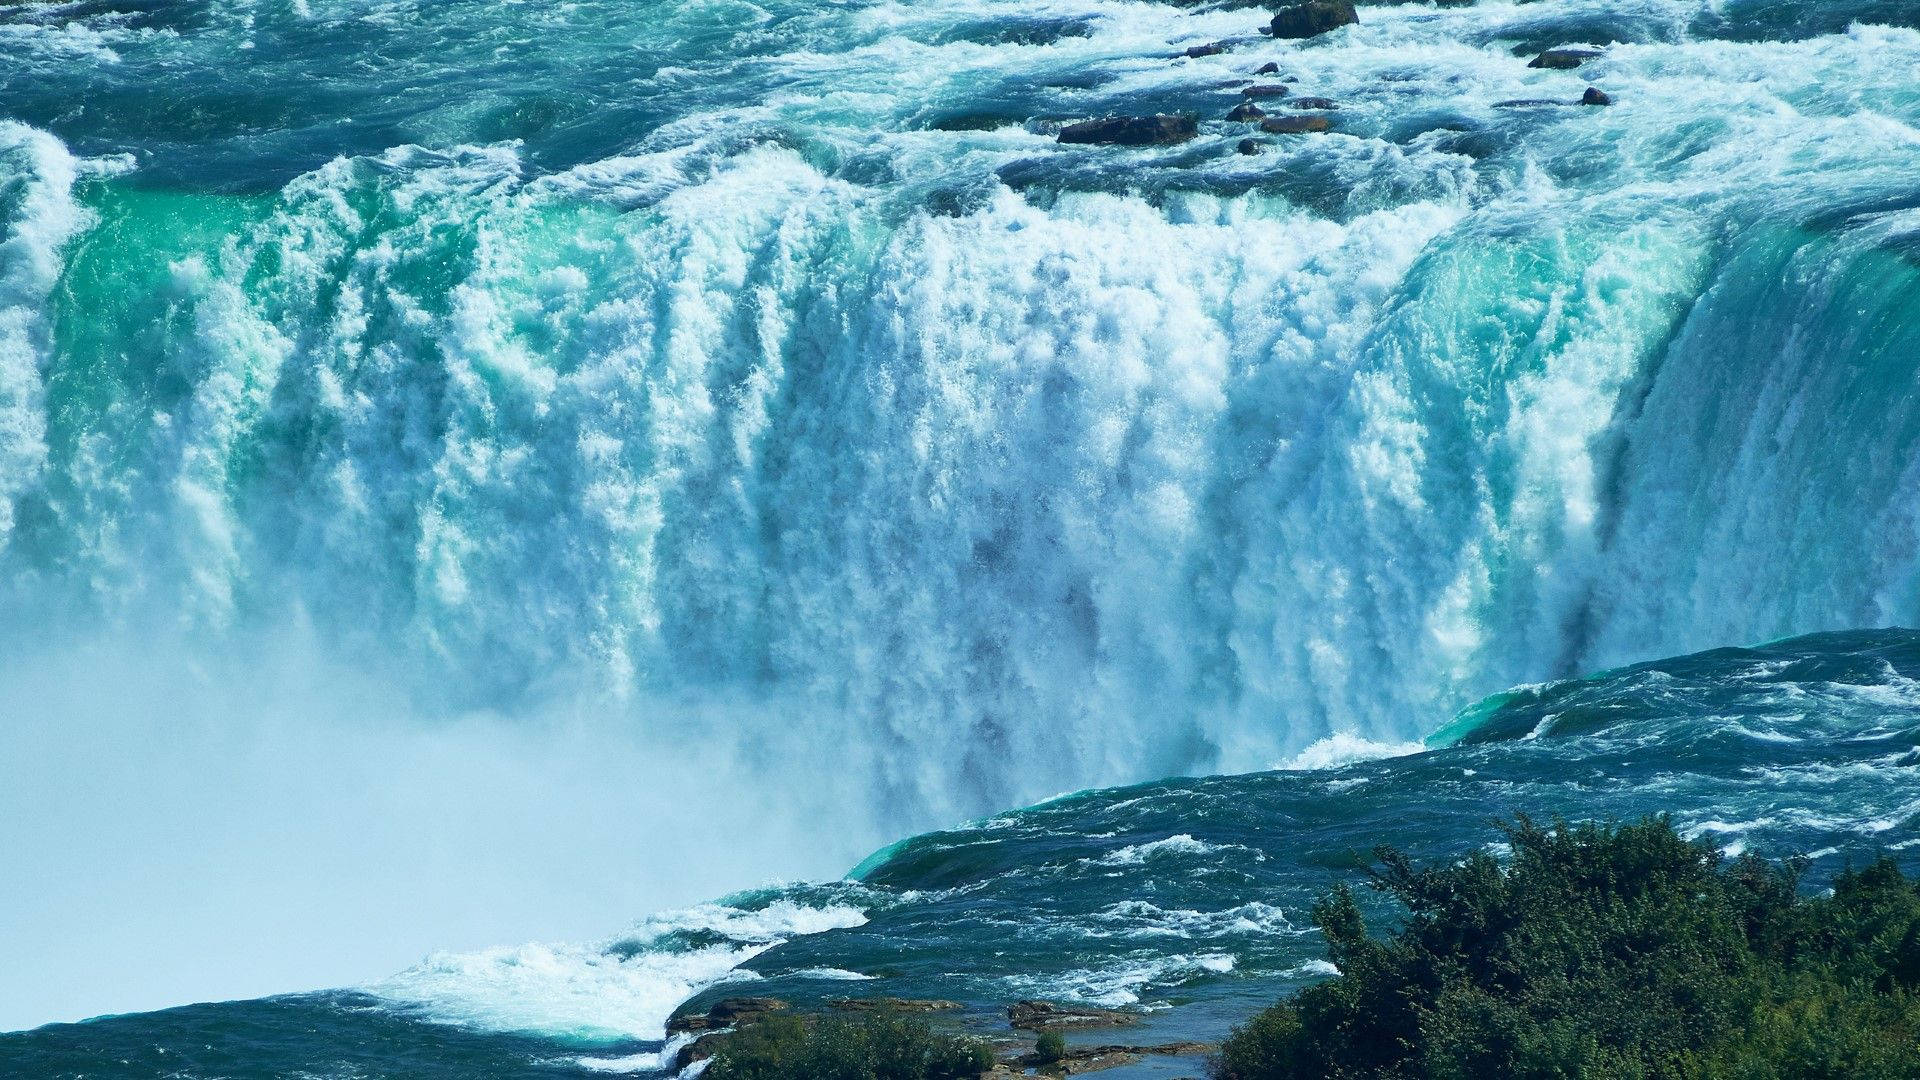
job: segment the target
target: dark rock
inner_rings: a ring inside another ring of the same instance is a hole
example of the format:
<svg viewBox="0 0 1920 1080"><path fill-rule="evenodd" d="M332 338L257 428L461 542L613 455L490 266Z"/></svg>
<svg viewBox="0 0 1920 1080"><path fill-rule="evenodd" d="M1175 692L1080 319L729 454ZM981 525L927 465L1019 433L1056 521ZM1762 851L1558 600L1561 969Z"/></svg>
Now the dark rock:
<svg viewBox="0 0 1920 1080"><path fill-rule="evenodd" d="M1264 111L1250 101L1236 105L1226 116L1226 120L1234 122L1250 122L1259 120L1266 115Z"/></svg>
<svg viewBox="0 0 1920 1080"><path fill-rule="evenodd" d="M1185 50L1184 56L1188 58L1198 58L1226 53L1228 49L1228 45L1218 42L1205 45L1190 47Z"/></svg>
<svg viewBox="0 0 1920 1080"><path fill-rule="evenodd" d="M1238 154L1250 156L1261 154L1261 148L1257 141L1251 138L1241 139L1236 148Z"/></svg>
<svg viewBox="0 0 1920 1080"><path fill-rule="evenodd" d="M1280 8L1275 14L1269 31L1275 38L1296 39L1309 38L1358 21L1357 13L1351 0L1306 0L1306 2Z"/></svg>
<svg viewBox="0 0 1920 1080"><path fill-rule="evenodd" d="M1261 99L1285 97L1291 93L1290 88L1284 85L1269 83L1249 86L1242 89L1241 94L1250 99Z"/></svg>
<svg viewBox="0 0 1920 1080"><path fill-rule="evenodd" d="M829 1006L837 1010L860 1012L867 1011L922 1012L959 1010L964 1007L958 1002L933 999L905 999L893 997L867 999L839 999L828 1002Z"/></svg>
<svg viewBox="0 0 1920 1080"><path fill-rule="evenodd" d="M1555 106L1563 104L1563 102L1546 99L1510 99L1493 103L1493 108L1525 108Z"/></svg>
<svg viewBox="0 0 1920 1080"><path fill-rule="evenodd" d="M1215 1052L1218 1047L1191 1041L1149 1046L1111 1045L1068 1047L1065 1057L1054 1063L1042 1062L1037 1054L1024 1054L1013 1063L1021 1068L1040 1067L1043 1075L1076 1075L1137 1063L1147 1056L1203 1056ZM1021 1075L1009 1069L1008 1076Z"/></svg>
<svg viewBox="0 0 1920 1080"><path fill-rule="evenodd" d="M1580 100L1580 104L1591 106L1608 106L1614 103L1612 97L1597 88L1589 86Z"/></svg>
<svg viewBox="0 0 1920 1080"><path fill-rule="evenodd" d="M670 1018L666 1026L667 1034L673 1034L714 1031L756 1021L771 1013L787 1010L790 1006L784 1000L762 997L725 998L713 1004L705 1014L682 1014Z"/></svg>
<svg viewBox="0 0 1920 1080"><path fill-rule="evenodd" d="M1336 103L1330 99L1323 97L1306 96L1292 99L1287 103L1290 108L1305 110L1336 110L1338 107Z"/></svg>
<svg viewBox="0 0 1920 1080"><path fill-rule="evenodd" d="M1270 117L1261 122L1262 131L1272 134L1299 134L1324 132L1329 131L1331 126L1329 120L1323 116L1306 115L1301 116Z"/></svg>
<svg viewBox="0 0 1920 1080"><path fill-rule="evenodd" d="M1058 141L1062 143L1084 144L1161 145L1183 142L1197 135L1197 123L1192 117L1168 115L1142 117L1111 117L1080 122L1066 126L1059 132Z"/></svg>
<svg viewBox="0 0 1920 1080"><path fill-rule="evenodd" d="M1572 47L1550 49L1543 52L1529 62L1528 67L1541 69L1570 70L1578 67L1588 61L1602 56L1604 52L1595 49Z"/></svg>
<svg viewBox="0 0 1920 1080"><path fill-rule="evenodd" d="M1276 62L1268 62L1264 64L1253 73L1257 76L1262 75L1276 74L1280 71Z"/></svg>
<svg viewBox="0 0 1920 1080"><path fill-rule="evenodd" d="M714 1056L722 1045L730 1036L731 1032L711 1032L698 1037L691 1042L681 1047L675 1056L673 1067L676 1072L682 1071L695 1062L706 1060Z"/></svg>
<svg viewBox="0 0 1920 1080"><path fill-rule="evenodd" d="M1065 1027L1080 1027L1091 1028L1135 1025L1140 1021L1136 1014L1121 1011L1040 1001L1027 1000L1013 1003L1007 1011L1010 1026L1017 1029L1037 1031Z"/></svg>

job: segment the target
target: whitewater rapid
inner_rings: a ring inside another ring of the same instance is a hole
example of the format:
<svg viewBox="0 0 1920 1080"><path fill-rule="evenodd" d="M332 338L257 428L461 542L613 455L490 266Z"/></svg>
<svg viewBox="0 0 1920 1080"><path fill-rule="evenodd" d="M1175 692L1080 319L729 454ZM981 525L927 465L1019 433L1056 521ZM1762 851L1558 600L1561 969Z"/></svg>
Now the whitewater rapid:
<svg viewBox="0 0 1920 1080"><path fill-rule="evenodd" d="M1914 374L1920 312L1920 37L1897 6L1679 2L1365 7L1360 24L1304 46L1258 38L1259 14L1101 0L918 3L460 4L311 0L165 7L27 3L0 17L0 691L47 706L22 721L45 744L76 727L111 745L146 722L202 732L265 706L345 735L205 741L233 777L446 745L428 803L485 809L466 759L509 760L491 726L619 733L490 783L530 793L571 772L594 777L558 803L632 786L637 848L743 843L772 859L791 849L738 820L783 804L825 839L778 871L816 873L901 834L1093 784L1250 768L1421 738L1482 693L1640 658L1803 631L1920 622ZM1334 133L1232 153L1244 130L1218 121L1263 60L1340 105ZM1050 125L1065 117L1184 108L1209 121L1186 147L1140 151L1057 145ZM1532 50L1577 41L1611 46L1576 73L1528 69ZM1590 83L1615 96L1613 108L1496 108L1509 98L1574 98ZM161 668L188 674L131 709L115 693ZM156 782L130 757L100 766L118 791ZM1175 51L1228 37L1232 51L1189 61ZM394 792L413 782L396 768L367 783ZM100 671L50 692L47 672Z"/></svg>

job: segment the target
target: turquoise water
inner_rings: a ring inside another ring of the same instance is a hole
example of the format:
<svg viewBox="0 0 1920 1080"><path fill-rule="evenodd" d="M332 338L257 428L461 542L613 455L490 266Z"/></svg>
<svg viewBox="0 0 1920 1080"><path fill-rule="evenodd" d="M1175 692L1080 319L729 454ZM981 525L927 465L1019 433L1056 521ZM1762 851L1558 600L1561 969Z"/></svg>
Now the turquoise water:
<svg viewBox="0 0 1920 1080"><path fill-rule="evenodd" d="M1627 818L1658 810L1725 851L1810 856L1810 885L1882 851L1920 866L1920 632L1895 630L1825 634L1749 649L1724 649L1518 691L1489 704L1449 747L1345 764L1331 747L1310 768L1177 780L1076 794L890 846L841 882L760 890L648 920L591 947L534 946L441 956L368 988L169 1010L0 1037L0 1065L25 1075L146 1076L419 1076L656 1074L666 1016L678 1004L749 992L816 1002L847 996L941 997L965 1002L984 1030L1004 1002L1032 996L1152 1009L1136 1040L1210 1039L1260 1005L1327 972L1306 907L1335 882L1353 882L1376 844L1394 844L1422 859L1441 859L1499 841L1494 818L1513 812Z"/></svg>
<svg viewBox="0 0 1920 1080"><path fill-rule="evenodd" d="M628 920L773 879L827 881L883 844L1058 794L1190 775L1318 792L1344 845L1477 843L1482 831L1414 828L1452 790L1425 762L1495 753L1536 807L1467 784L1475 821L1505 807L1593 813L1691 803L1680 793L1608 801L1629 760L1599 757L1574 776L1544 738L1404 760L1346 796L1271 767L1416 746L1485 695L1658 657L1819 631L1920 624L1920 415L1912 389L1920 341L1920 10L1897 0L1618 0L1365 7L1360 24L1302 45L1258 37L1259 11L1100 0L744 3L78 0L0 5L0 703L0 843L27 888L0 891L18 977L0 985L0 1027L325 985L390 986L259 1006L544 1062L553 1030L653 1039L657 1016L763 944L811 931L754 962L890 925L918 839L858 885L748 919L752 933L634 990L599 945L474 951L504 941L590 941ZM1301 93L1335 98L1334 132L1233 152L1246 131L1220 120L1255 67L1271 60ZM1194 142L1144 151L1057 144L1062 119L1183 109L1204 118ZM367 1002L476 1000L530 972L579 970L604 980L504 1026L495 1005L401 1016ZM1170 939L1151 964L1273 992L1282 968ZM1234 851L1156 854L1272 895L1287 920L1325 874L1233 878ZM89 1040L150 1025L238 1022L228 1006L33 1036ZM1568 42L1610 46L1577 73L1527 68L1533 50ZM1196 794L1164 833L1211 845L1217 808ZM1766 768L1782 742L1732 739L1723 772ZM1035 979L1104 964L1045 940ZM1497 107L1510 99L1572 100L1594 84L1614 107ZM1660 751L1690 769L1684 710ZM1814 741L1850 777L1852 741ZM1231 51L1190 61L1175 52L1226 38Z"/></svg>

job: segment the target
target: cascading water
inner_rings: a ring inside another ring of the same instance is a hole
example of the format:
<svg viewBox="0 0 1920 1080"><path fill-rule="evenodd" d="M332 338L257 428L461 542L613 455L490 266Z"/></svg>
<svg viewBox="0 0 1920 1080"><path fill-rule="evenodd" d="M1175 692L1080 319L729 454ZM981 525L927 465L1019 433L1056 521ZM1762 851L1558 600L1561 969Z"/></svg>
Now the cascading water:
<svg viewBox="0 0 1920 1080"><path fill-rule="evenodd" d="M1404 743L1484 693L1637 659L1818 629L1920 622L1920 414L1909 391L1920 346L1920 20L1902 5L1592 1L1363 8L1361 24L1305 46L1252 37L1259 13L1096 0L899 3L77 2L0 9L0 676L38 746L110 712L113 729L173 724L210 746L230 716L280 710L404 761L515 758L516 728L563 729L579 742L524 786L605 768L577 797L649 787L632 827L733 843L771 806L822 826L757 839L787 873L828 873L884 839L1077 787L1270 766L1330 737ZM1340 105L1335 133L1232 153L1245 129L1210 120L1187 146L1149 152L1057 145L1051 119L1184 108L1217 118L1263 59ZM285 729L231 768L365 757ZM1528 69L1531 51L1572 41L1612 46L1576 74ZM178 669L163 706L90 691L90 664L112 685ZM1508 98L1574 98L1591 82L1617 97L1613 108L1497 107ZM1180 48L1238 35L1227 54L1171 61Z"/></svg>

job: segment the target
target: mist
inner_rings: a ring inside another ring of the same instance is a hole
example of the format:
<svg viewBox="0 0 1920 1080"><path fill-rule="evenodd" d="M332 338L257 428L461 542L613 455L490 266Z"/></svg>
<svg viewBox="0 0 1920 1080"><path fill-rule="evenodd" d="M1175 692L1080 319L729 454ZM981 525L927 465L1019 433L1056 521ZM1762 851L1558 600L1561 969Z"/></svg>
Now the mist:
<svg viewBox="0 0 1920 1080"><path fill-rule="evenodd" d="M325 661L307 643L281 641L212 663L125 641L13 653L0 669L0 699L9 703L0 764L0 850L6 853L0 932L10 977L0 981L0 1030L187 1003L364 983L416 963L429 953L513 942L604 939L647 913L777 879L837 877L883 838L856 794L813 781L805 759L784 755L796 784L769 784L754 752L687 714L727 706L660 703L573 704L520 715L419 716L404 697Z"/></svg>

